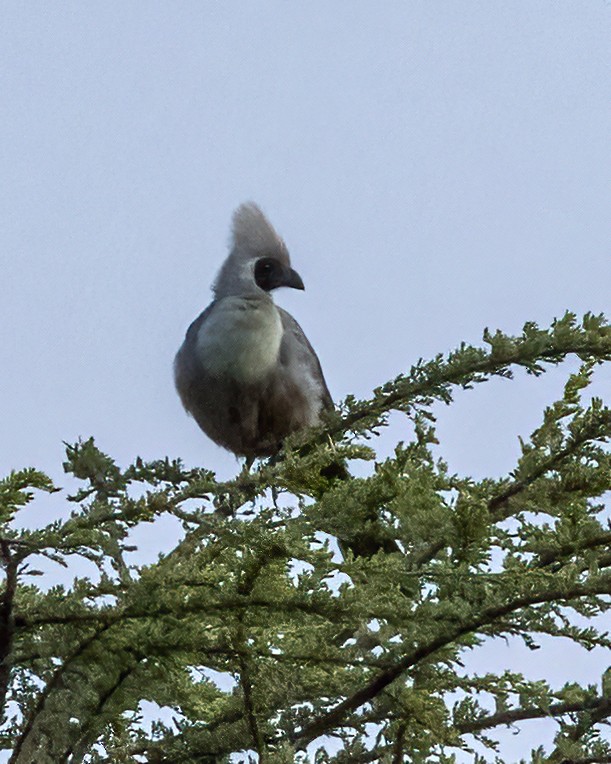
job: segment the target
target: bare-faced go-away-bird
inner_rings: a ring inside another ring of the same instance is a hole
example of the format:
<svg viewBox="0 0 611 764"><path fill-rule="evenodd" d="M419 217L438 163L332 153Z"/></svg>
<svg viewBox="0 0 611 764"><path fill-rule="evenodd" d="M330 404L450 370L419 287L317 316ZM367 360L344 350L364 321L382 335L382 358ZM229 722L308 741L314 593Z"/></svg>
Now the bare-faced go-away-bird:
<svg viewBox="0 0 611 764"><path fill-rule="evenodd" d="M214 442L251 462L254 458L276 454L285 438L292 433L319 424L322 412L334 406L316 354L301 328L292 316L273 302L271 292L280 286L305 289L301 278L292 268L286 245L258 207L252 203L244 203L234 212L229 253L219 272L213 287L214 300L189 327L174 364L176 387L184 406L200 427Z"/></svg>

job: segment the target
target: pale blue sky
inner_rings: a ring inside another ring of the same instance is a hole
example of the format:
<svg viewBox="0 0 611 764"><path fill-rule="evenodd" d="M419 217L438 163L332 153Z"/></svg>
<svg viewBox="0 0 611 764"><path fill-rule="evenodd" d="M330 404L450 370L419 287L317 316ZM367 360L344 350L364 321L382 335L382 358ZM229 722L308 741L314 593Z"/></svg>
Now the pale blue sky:
<svg viewBox="0 0 611 764"><path fill-rule="evenodd" d="M188 324L209 303L211 282L225 254L230 214L242 200L257 200L284 238L307 291L279 293L277 300L295 314L318 351L334 397L363 396L416 361L467 341L478 342L485 326L516 332L527 319L547 324L566 309L610 312L611 260L609 249L609 123L611 96L609 41L611 5L603 0L392 2L178 2L107 0L103 2L3 2L0 11L0 259L1 472L30 464L47 470L61 483L62 441L91 436L121 463L168 455L216 469L223 478L236 473L236 460L209 442L182 410L172 387L171 362ZM560 393L564 372L539 380L501 381L461 395L455 408L439 410L442 451L453 469L478 476L508 472L516 461L519 434L526 435L537 425L542 408ZM399 422L380 446L388 452L402 427Z"/></svg>

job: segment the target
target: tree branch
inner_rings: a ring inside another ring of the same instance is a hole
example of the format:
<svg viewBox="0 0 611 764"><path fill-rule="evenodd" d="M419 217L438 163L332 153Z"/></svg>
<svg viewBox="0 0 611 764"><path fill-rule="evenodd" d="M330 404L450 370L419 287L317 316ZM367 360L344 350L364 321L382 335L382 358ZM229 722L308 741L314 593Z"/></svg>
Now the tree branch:
<svg viewBox="0 0 611 764"><path fill-rule="evenodd" d="M466 346L449 354L445 360L414 367L407 377L400 377L382 389L380 399L375 398L361 403L339 422L334 423L325 429L323 435L335 436L352 429L355 424L368 417L377 416L396 408L404 409L413 401L422 398L428 403L432 397L449 402L449 387L460 385L465 388L487 377L506 373L511 366L523 366L532 373L541 374L541 363L557 364L570 354L578 354L581 358L592 357L601 360L611 357L611 335L608 325L602 326L596 336L588 337L587 330L570 327L574 335L571 339L566 335L556 336L554 330L561 322L555 320L552 333L537 330L539 341L533 342L526 329L520 338L507 337L508 344L495 346L493 336L490 350ZM385 388L390 390L384 395Z"/></svg>
<svg viewBox="0 0 611 764"><path fill-rule="evenodd" d="M36 722L42 713L46 703L54 690L62 686L65 675L70 668L72 663L80 657L95 640L99 638L101 634L110 628L112 624L106 624L98 628L95 632L82 642L72 654L57 669L46 683L39 696L36 704L30 713L16 743L10 758L8 764L16 764L29 735L31 733Z"/></svg>
<svg viewBox="0 0 611 764"><path fill-rule="evenodd" d="M594 708L590 709L586 708L582 710L581 717L568 731L564 738L571 741L576 742L586 735L593 727L611 715L611 698L603 698L601 704ZM563 757L564 755L557 746L548 758L549 764L574 764ZM598 761L598 759L592 759L592 761ZM607 760L611 761L611 757Z"/></svg>
<svg viewBox="0 0 611 764"><path fill-rule="evenodd" d="M130 676L139 668L139 664L149 656L133 650L125 649L125 653L132 655L133 661L121 669L114 683L105 690L99 697L96 707L88 716L86 723L82 725L79 739L74 741L63 754L66 761L82 761L88 749L87 736L91 731L95 739L95 730L91 730L94 724L100 725L100 720L107 705Z"/></svg>
<svg viewBox="0 0 611 764"><path fill-rule="evenodd" d="M564 601L600 593L611 594L611 577L603 586L591 588L584 585L575 585L571 591L560 589L552 589L518 597L500 606L489 607L474 613L473 618L451 628L404 656L393 666L383 671L367 684L342 701L332 710L314 720L299 732L291 734L291 741L303 745L338 725L347 713L370 701L403 673L416 664L454 641L487 625L497 619L528 606L553 601Z"/></svg>
<svg viewBox="0 0 611 764"><path fill-rule="evenodd" d="M455 724L456 728L463 734L471 734L482 730L505 725L510 725L516 722L548 717L559 717L571 713L576 713L586 711L591 712L598 711L607 716L611 711L611 699L599 697L597 698L590 698L577 702L561 702L550 704L548 708L534 707L528 707L513 709L482 717L473 721Z"/></svg>
<svg viewBox="0 0 611 764"><path fill-rule="evenodd" d="M13 612L14 599L17 587L18 571L18 562L11 553L10 547L5 539L0 539L0 555L6 576L2 598L0 602L0 701L1 717L3 721L6 715L5 702L11 675L10 658L13 642L15 627Z"/></svg>
<svg viewBox="0 0 611 764"><path fill-rule="evenodd" d="M512 481L503 491L489 499L487 506L492 522L498 522L508 518L507 508L511 500L521 494L549 472L561 466L565 460L576 454L584 444L600 437L602 417L600 421L595 420L589 428L571 441L565 448L552 455L546 460L540 463L532 473L519 480ZM411 557L411 564L415 567L421 567L430 561L447 545L445 539L441 539Z"/></svg>

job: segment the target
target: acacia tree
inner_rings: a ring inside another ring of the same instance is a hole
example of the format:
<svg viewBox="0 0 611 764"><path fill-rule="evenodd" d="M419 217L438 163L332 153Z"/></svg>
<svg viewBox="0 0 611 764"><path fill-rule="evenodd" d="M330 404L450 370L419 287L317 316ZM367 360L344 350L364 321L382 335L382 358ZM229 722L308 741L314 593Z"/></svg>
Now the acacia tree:
<svg viewBox="0 0 611 764"><path fill-rule="evenodd" d="M411 371L376 390L369 401L347 400L322 429L291 440L278 459L223 484L207 469L187 469L178 461L141 462L121 469L90 440L68 446L65 467L82 485L68 500L71 516L37 530L15 529L14 515L40 491L54 492L50 479L31 468L12 473L0 484L1 552L5 576L0 602L0 688L4 717L1 742L13 762L218 762L257 759L261 762L451 762L461 748L474 761L504 761L488 731L500 726L551 716L559 724L553 747L523 753L530 762L611 762L611 746L603 731L611 710L611 676L602 664L600 685L553 687L506 670L467 673L460 659L492 636L517 636L533 649L541 635L567 638L588 649L611 644L598 616L609 611L611 588L611 530L601 497L611 488L611 457L602 444L611 432L611 413L600 400L582 401L595 365L611 360L611 328L602 317L586 315L580 323L569 313L546 330L528 323L519 337L485 333L485 347L462 345L451 354L416 364ZM573 353L583 361L580 370L568 378L562 399L549 406L507 478L479 480L451 473L439 457L431 408L438 400L451 404L453 391L499 376L510 378L516 366L536 376ZM180 519L184 533L178 545L152 565L128 564L131 530L166 513ZM397 445L393 457L376 462L370 439L396 409L413 422L413 440ZM97 578L78 577L70 587L52 585L48 573L33 579L40 555L64 564L72 558L85 558L98 566ZM374 461L368 478L331 479L328 464L357 459ZM166 708L165 720L149 724L141 711L144 700ZM485 760L471 750L475 739L490 748Z"/></svg>

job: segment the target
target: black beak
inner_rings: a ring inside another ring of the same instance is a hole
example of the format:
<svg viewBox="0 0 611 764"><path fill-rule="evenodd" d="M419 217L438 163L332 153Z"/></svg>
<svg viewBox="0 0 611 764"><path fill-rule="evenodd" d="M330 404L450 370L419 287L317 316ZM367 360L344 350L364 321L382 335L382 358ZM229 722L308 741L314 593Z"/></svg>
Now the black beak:
<svg viewBox="0 0 611 764"><path fill-rule="evenodd" d="M282 285L289 287L301 290L305 289L303 282L301 278L297 272L289 267L285 273L285 279Z"/></svg>

